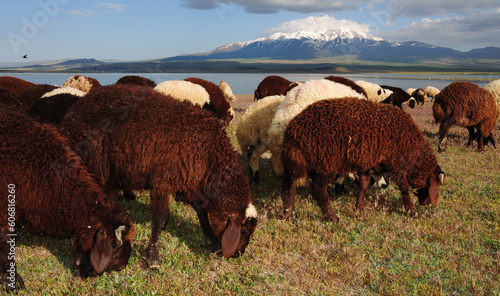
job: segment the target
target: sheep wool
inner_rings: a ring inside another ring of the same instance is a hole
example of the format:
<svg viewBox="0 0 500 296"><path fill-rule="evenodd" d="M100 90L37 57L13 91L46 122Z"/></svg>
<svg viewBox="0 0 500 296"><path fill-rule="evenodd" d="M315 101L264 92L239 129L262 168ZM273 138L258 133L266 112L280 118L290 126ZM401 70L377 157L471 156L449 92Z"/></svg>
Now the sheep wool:
<svg viewBox="0 0 500 296"><path fill-rule="evenodd" d="M497 106L495 100L490 92L473 83L464 81L458 81L452 83L443 89L435 98L433 106L433 116L436 123L440 124L438 151L441 152L445 151L446 147L445 143L449 129L454 125L458 125L467 128L469 132L469 140L467 144L470 145L473 139L477 139L479 151L484 151L485 142L491 141L495 144L492 132L496 126L496 122L498 114ZM477 128L477 133L473 130Z"/></svg>
<svg viewBox="0 0 500 296"><path fill-rule="evenodd" d="M158 84L152 80L151 79L135 75L126 75L128 76L124 76L117 80L116 84L127 84L139 86L149 87L154 88Z"/></svg>
<svg viewBox="0 0 500 296"><path fill-rule="evenodd" d="M500 79L496 80L495 80L487 84L484 88L485 89L489 91L492 95L495 98L498 112L497 116L497 120L500 119Z"/></svg>
<svg viewBox="0 0 500 296"><path fill-rule="evenodd" d="M228 83L227 83L224 81L220 81L219 86L224 93L226 100L231 101L236 101L236 99L237 99L233 93L231 88Z"/></svg>
<svg viewBox="0 0 500 296"><path fill-rule="evenodd" d="M283 175L284 170L281 158L281 149L283 141L283 136L288 123L298 114L309 105L320 100L348 97L354 97L360 99L366 99L364 95L359 93L355 90L347 85L325 79L311 80L299 85L288 92L283 102L279 105L268 131L269 143L269 149L273 156L273 167L277 176Z"/></svg>
<svg viewBox="0 0 500 296"><path fill-rule="evenodd" d="M81 75L76 75L69 78L64 82L63 87L68 86L70 86L80 90L87 93L91 90L100 87L101 85L96 79L89 77Z"/></svg>
<svg viewBox="0 0 500 296"><path fill-rule="evenodd" d="M33 83L16 77L8 76L0 76L0 88L6 89L15 94L18 95L22 93L25 90L36 85L36 84Z"/></svg>
<svg viewBox="0 0 500 296"><path fill-rule="evenodd" d="M434 98L439 94L440 90L438 88L431 86L426 86L428 87L424 87L426 88L424 89L428 96Z"/></svg>
<svg viewBox="0 0 500 296"><path fill-rule="evenodd" d="M188 101L194 104L203 108L206 105L210 104L210 97L207 91L201 86L197 84L190 82L182 80L170 80L168 81L164 81L158 84L154 89L156 91L165 95L169 96L180 101Z"/></svg>
<svg viewBox="0 0 500 296"><path fill-rule="evenodd" d="M44 98L57 95L60 94L70 94L75 96L82 97L86 95L86 92L80 90L76 88L69 86L64 86L66 87L62 87L56 88L51 91L45 93L40 97L43 98Z"/></svg>
<svg viewBox="0 0 500 296"><path fill-rule="evenodd" d="M259 100L265 97L277 95L284 95L289 88L291 81L283 77L276 75L271 75L266 77L261 81L257 87L254 92L254 100Z"/></svg>
<svg viewBox="0 0 500 296"><path fill-rule="evenodd" d="M282 95L276 95L263 98L255 102L246 109L239 122L236 128L236 136L240 147L243 153L247 152L250 170L251 181L258 182L259 178L259 160L261 155L268 150L269 141L268 134L268 130L278 107L286 97ZM273 163L275 157L273 155Z"/></svg>
<svg viewBox="0 0 500 296"><path fill-rule="evenodd" d="M362 87L366 92L367 94L367 99L370 101L378 103L383 101L387 99L392 93L392 91L383 88L376 84L361 80L359 80L355 82L355 83Z"/></svg>
<svg viewBox="0 0 500 296"><path fill-rule="evenodd" d="M380 104L354 98L343 98L319 101L309 106L292 120L287 127L283 144L283 160L286 171L283 181L283 190L284 218L289 218L293 211L296 187L303 179L311 178L311 192L321 209L324 218L336 222L338 218L332 207L327 190L328 185L340 174L354 172L360 174L360 190L356 207L362 212L365 194L370 182L370 171L390 172L391 179L399 188L402 194L406 211L410 212L414 210L409 188L416 189L420 204L438 204L438 186L444 182L444 174L438 165L436 158L422 133L409 115L400 109L384 104Z"/></svg>

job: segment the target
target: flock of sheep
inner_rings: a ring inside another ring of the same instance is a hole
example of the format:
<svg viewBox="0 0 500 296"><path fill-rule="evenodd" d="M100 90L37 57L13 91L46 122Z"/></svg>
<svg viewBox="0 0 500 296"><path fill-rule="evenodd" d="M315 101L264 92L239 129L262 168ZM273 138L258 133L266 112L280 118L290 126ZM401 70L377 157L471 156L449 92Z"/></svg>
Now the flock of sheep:
<svg viewBox="0 0 500 296"><path fill-rule="evenodd" d="M355 174L359 177L359 191L356 208L362 214L366 191L373 178L379 186L392 182L399 187L407 213L415 213L409 188L416 190L419 203L437 205L439 186L443 184L445 175L424 136L402 106L406 101L412 108L425 102L428 96L434 98L433 115L439 126L439 151L444 151L448 129L454 125L465 126L469 132L469 144L475 139L481 152L488 143L495 144L492 132L500 115L500 79L483 88L468 82L455 82L440 91L432 87L407 90L334 76L303 82L293 82L276 75L266 77L254 92L255 101L242 115L235 129L239 147L248 156L249 174L238 160L237 153L225 130L236 116L230 103L236 99L227 83L216 84L199 78L188 78L181 81L165 81L158 84L147 78L131 75L120 78L115 84L103 86L95 79L78 75L68 79L63 86L39 85L17 78L6 76L0 77L0 188L9 192L8 198L0 200L0 221L0 282L9 290L25 287L23 279L17 272L10 242L16 234L15 224L21 220L30 230L71 238L74 262L83 277L125 268L131 253L135 230L130 212L114 200L121 191L125 198L134 199L137 190L149 190L152 219L150 240L146 252L146 262L150 268L157 268L161 263L157 242L168 218L171 196L193 207L199 219L206 245L214 252L221 250L224 257L237 257L243 254L257 225L257 209L252 205L250 183L259 181L259 158L265 151L270 151L274 174L282 178L283 219L292 217L296 188L309 180L312 196L317 202L325 219L337 222L338 218L332 206L327 189L332 182L341 183L346 175Z"/></svg>

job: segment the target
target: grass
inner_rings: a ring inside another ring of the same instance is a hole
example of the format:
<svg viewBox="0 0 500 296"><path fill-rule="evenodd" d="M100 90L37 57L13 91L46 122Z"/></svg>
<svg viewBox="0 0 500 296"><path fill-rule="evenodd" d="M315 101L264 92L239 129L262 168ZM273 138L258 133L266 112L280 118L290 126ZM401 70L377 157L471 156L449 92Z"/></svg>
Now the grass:
<svg viewBox="0 0 500 296"><path fill-rule="evenodd" d="M273 175L269 159L261 159L261 183L252 187L252 199L259 212L259 224L245 255L238 259L226 259L210 252L204 247L202 234L194 210L183 204L172 202L170 221L160 240L162 264L158 270L149 270L145 264L145 252L150 232L150 219L148 193L142 192L138 201L122 202L132 211L137 231L132 254L127 268L120 272L107 272L99 277L81 279L72 262L70 240L43 235L34 235L20 228L17 249L18 270L25 280L27 289L17 295L360 295L500 295L500 149L488 147L484 153L478 153L475 147L465 147L467 134L464 128L454 127L450 132L447 152L437 155L440 165L447 174L445 185L441 188L438 208L416 205L418 216L413 218L405 216L400 193L394 185L385 190L369 188L364 218L356 218L354 208L357 188L352 184L345 194L331 200L341 220L338 224L321 221L320 209L311 198L307 188L300 189L293 219L281 222L280 180ZM432 122L431 103L414 109L405 108L412 116L436 152L438 126ZM252 101L249 96L240 96L235 106L238 117ZM236 144L233 126L228 130L232 140ZM495 132L498 139L500 134L498 125ZM246 166L244 157L240 156L241 162Z"/></svg>

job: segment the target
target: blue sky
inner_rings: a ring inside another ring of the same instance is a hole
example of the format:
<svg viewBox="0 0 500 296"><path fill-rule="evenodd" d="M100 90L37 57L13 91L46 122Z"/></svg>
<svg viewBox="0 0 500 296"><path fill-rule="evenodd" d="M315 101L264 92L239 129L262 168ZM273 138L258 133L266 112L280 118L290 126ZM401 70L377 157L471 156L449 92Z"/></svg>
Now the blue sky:
<svg viewBox="0 0 500 296"><path fill-rule="evenodd" d="M500 0L378 0L374 1L358 0L347 1L311 0L145 0L138 1L120 0L81 1L73 0L2 0L0 7L0 62L19 62L79 58L131 60L144 60L168 57L176 55L211 51L219 46L239 41L247 41L267 36L271 33L283 30L318 29L339 26L351 26L387 40L400 41L416 40L461 50L493 46L500 47ZM23 54L28 54L29 60L22 59Z"/></svg>

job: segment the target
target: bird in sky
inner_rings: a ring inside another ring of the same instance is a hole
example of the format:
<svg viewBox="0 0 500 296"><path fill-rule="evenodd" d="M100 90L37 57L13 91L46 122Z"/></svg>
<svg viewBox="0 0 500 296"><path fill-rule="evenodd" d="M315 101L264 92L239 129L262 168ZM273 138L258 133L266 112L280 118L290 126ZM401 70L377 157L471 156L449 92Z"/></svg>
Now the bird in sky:
<svg viewBox="0 0 500 296"><path fill-rule="evenodd" d="M26 59L28 58L28 54L26 54L22 57Z"/></svg>

